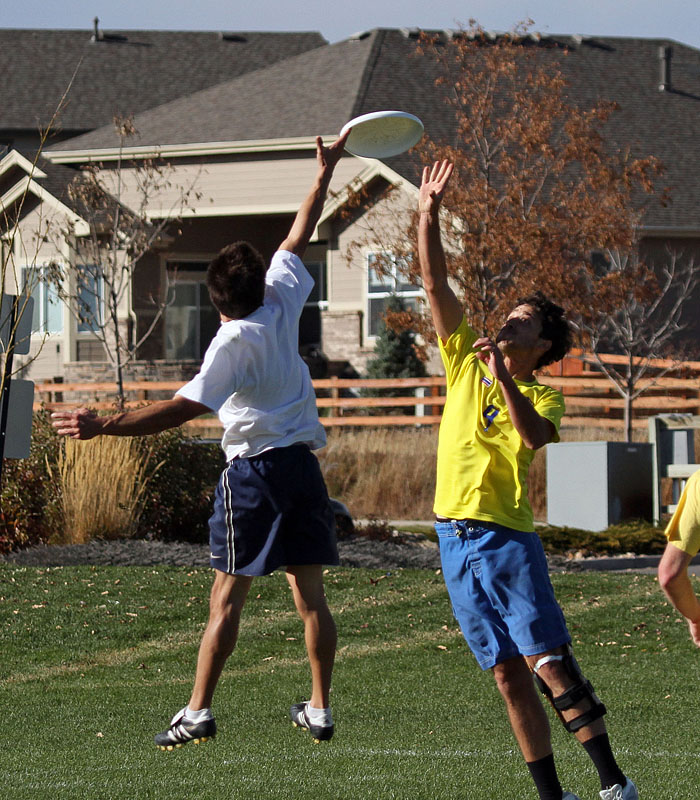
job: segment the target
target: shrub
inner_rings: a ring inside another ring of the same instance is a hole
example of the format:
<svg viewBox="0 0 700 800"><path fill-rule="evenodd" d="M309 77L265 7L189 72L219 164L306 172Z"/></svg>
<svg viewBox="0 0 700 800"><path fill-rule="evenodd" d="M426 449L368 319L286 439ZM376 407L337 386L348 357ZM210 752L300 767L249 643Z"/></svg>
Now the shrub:
<svg viewBox="0 0 700 800"><path fill-rule="evenodd" d="M151 436L131 438L103 437L94 441L103 443L107 448L101 457L90 449L92 442L70 442L76 453L91 454L84 462L88 469L71 489L71 505L96 511L97 501L89 483L98 478L105 479L97 496L107 500L107 506L116 498L114 473L108 474L115 461L114 447L134 447L140 456L148 459L148 472L161 465L150 477L140 482L143 491L138 498L141 507L136 526L132 513L123 514L121 525L101 524L90 526L90 533L80 533L78 537L131 535L169 540L205 541L208 535L207 521L211 513L213 494L225 459L219 445L202 443L189 437L179 428ZM34 414L30 456L24 460L4 460L0 520L0 553L64 539L63 490L59 464L65 443L54 433L48 411L42 410ZM68 524L71 529L81 527L74 521Z"/></svg>
<svg viewBox="0 0 700 800"><path fill-rule="evenodd" d="M45 409L35 413L34 417L30 455L25 459L7 459L3 460L2 491L0 495L0 553L47 542L61 527L60 496L53 485L49 472L49 465L56 465L61 443L51 427L49 414Z"/></svg>
<svg viewBox="0 0 700 800"><path fill-rule="evenodd" d="M174 428L155 435L138 439L139 444L143 451L149 453L151 465L162 464L149 480L144 494L142 511L139 519L137 536L167 540L206 541L208 537L208 522L213 506L213 497L220 474L225 464L225 458L220 445L205 443L190 437L181 428Z"/></svg>
<svg viewBox="0 0 700 800"><path fill-rule="evenodd" d="M409 538L398 530L391 526L388 521L374 516L370 516L365 523L355 526L353 535L376 541L389 541L395 543L402 544L407 542Z"/></svg>
<svg viewBox="0 0 700 800"><path fill-rule="evenodd" d="M663 530L643 521L629 521L613 525L601 532L594 532L570 528L560 528L548 526L541 527L537 530L546 552L580 556L605 555L618 555L627 553L644 554L661 554L665 548L666 542Z"/></svg>
<svg viewBox="0 0 700 800"><path fill-rule="evenodd" d="M383 319L375 344L373 357L367 363L366 378L401 378L422 377L426 375L425 365L419 356L416 344L416 333L405 325L410 324L410 315L400 297L393 295L388 299L385 311L389 321ZM396 407L379 407L369 407L370 415L416 415L416 406ZM361 391L361 395L367 397L404 397L407 393L407 389L378 389L368 388ZM403 326L397 331L389 324L392 317L401 321Z"/></svg>

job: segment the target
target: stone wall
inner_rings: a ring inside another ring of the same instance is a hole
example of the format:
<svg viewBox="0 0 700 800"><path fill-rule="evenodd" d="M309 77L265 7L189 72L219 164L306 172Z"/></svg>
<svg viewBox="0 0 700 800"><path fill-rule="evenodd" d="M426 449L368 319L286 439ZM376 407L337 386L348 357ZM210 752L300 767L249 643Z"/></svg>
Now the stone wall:
<svg viewBox="0 0 700 800"><path fill-rule="evenodd" d="M158 360L154 361L135 361L124 368L124 381L132 381L175 382L183 384L196 375L200 366L200 362L178 362ZM113 367L107 362L70 362L65 365L64 383L111 383L115 381ZM113 399L116 392L116 383L114 391L100 392L63 392L65 402L87 402L99 400L108 401ZM127 399L158 400L171 398L174 390L150 390L146 388L138 393L138 397L133 393L127 393Z"/></svg>
<svg viewBox="0 0 700 800"><path fill-rule="evenodd" d="M186 382L196 375L200 366L200 362L172 361L156 360L154 361L135 361L124 367L124 379L128 381L179 381ZM102 382L114 380L114 371L110 363L101 361L99 362L70 362L65 365L65 382Z"/></svg>
<svg viewBox="0 0 700 800"><path fill-rule="evenodd" d="M346 361L360 374L364 372L367 360L373 354L373 347L363 347L363 315L361 311L322 311L322 351L329 361L339 362Z"/></svg>

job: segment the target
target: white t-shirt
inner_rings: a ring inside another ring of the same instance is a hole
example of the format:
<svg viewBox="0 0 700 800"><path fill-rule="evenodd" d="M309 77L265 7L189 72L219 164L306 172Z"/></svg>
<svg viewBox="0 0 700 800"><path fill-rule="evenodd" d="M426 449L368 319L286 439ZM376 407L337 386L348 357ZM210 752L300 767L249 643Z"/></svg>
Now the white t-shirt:
<svg viewBox="0 0 700 800"><path fill-rule="evenodd" d="M301 312L314 283L299 257L288 251L276 251L266 275L266 285L263 305L243 319L223 323L206 351L200 372L176 393L217 411L224 428L222 445L228 461L237 456L251 457L271 448L305 443L314 450L326 444L325 432L319 421L309 370L298 353L298 329Z"/></svg>

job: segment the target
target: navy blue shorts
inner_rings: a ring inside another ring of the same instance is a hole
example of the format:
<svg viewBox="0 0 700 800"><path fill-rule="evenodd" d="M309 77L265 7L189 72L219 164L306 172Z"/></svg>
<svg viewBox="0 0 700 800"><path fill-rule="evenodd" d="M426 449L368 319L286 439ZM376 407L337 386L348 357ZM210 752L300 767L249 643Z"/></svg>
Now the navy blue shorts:
<svg viewBox="0 0 700 800"><path fill-rule="evenodd" d="M555 598L543 547L536 533L519 532L494 523L474 520L437 522L435 528L438 535L443 572L455 616L466 640L482 669L488 669L501 662L519 655L536 655L571 642L563 614Z"/></svg>
<svg viewBox="0 0 700 800"><path fill-rule="evenodd" d="M335 519L318 461L306 444L296 444L285 448L275 448L249 458L235 458L224 469L217 487L213 514L209 521L210 532L211 566L223 572L253 576L266 575L283 566L319 564L338 565L338 557L335 533Z"/></svg>

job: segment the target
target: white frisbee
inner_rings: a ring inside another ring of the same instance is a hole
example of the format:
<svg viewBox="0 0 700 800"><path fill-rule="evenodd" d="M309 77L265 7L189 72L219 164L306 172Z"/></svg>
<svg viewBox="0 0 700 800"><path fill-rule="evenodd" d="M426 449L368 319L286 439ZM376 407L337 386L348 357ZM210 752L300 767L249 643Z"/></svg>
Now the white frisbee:
<svg viewBox="0 0 700 800"><path fill-rule="evenodd" d="M424 129L423 124L419 118L409 113L400 111L376 111L359 116L346 123L340 133L341 137L348 129L352 129L344 148L351 153L358 156L377 158L385 158L399 154L413 146L421 139Z"/></svg>

